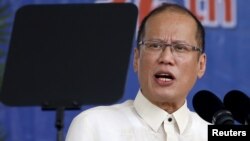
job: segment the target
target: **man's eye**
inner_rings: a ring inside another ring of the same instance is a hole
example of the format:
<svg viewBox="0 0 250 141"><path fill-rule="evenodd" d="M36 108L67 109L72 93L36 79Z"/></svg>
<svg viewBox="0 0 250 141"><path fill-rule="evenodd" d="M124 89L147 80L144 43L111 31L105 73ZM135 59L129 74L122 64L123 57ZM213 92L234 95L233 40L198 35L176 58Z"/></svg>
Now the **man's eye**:
<svg viewBox="0 0 250 141"><path fill-rule="evenodd" d="M174 50L180 52L188 51L188 47L185 45L181 44L178 44L174 45Z"/></svg>
<svg viewBox="0 0 250 141"><path fill-rule="evenodd" d="M149 43L148 46L149 48L158 49L162 48L162 45L158 43Z"/></svg>

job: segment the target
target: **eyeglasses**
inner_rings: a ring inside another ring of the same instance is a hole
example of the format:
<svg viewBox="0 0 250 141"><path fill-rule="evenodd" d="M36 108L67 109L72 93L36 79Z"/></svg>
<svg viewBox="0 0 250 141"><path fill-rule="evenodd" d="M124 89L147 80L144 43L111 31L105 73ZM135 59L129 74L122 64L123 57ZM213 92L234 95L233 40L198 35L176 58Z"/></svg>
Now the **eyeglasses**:
<svg viewBox="0 0 250 141"><path fill-rule="evenodd" d="M170 44L167 43L162 41L147 40L145 41L141 41L140 40L139 45L142 45L145 51L154 53L158 53L164 50L166 47L170 47L172 53L174 53L178 55L183 55L189 53L187 52L196 51L202 53L202 49L198 47L192 46L185 43L179 42L180 41L173 42Z"/></svg>

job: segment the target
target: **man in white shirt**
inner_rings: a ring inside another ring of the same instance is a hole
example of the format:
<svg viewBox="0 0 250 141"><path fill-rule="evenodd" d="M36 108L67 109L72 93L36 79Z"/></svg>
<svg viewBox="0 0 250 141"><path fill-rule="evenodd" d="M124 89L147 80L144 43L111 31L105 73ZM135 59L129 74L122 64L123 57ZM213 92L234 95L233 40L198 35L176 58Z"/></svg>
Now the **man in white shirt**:
<svg viewBox="0 0 250 141"><path fill-rule="evenodd" d="M138 76L140 88L134 101L128 100L123 103L110 106L100 106L84 111L74 118L70 126L66 137L66 141L207 141L207 129L208 123L202 119L195 113L188 109L186 98L188 94L194 85L197 79L202 77L206 68L206 55L204 52L204 29L199 21L185 8L175 4L163 4L149 13L143 20L139 29L138 38L138 45L134 53L134 69Z"/></svg>

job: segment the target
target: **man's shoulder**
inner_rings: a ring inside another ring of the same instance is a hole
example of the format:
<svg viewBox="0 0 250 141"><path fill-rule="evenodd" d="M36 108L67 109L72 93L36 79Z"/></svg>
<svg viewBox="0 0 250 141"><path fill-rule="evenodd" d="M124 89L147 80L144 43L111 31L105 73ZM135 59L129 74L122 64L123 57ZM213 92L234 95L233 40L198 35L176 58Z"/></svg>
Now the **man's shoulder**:
<svg viewBox="0 0 250 141"><path fill-rule="evenodd" d="M77 118L94 118L103 117L116 116L120 114L133 109L133 100L127 100L127 101L120 103L111 105L99 106L93 107L81 112L80 114L75 117Z"/></svg>
<svg viewBox="0 0 250 141"><path fill-rule="evenodd" d="M196 112L191 111L190 114L191 112L190 116L191 114L190 123L189 121L188 126L189 128L187 129L191 129L187 132L192 132L193 136L192 139L194 140L207 141L208 139L207 140L208 130L208 126L210 123L201 118Z"/></svg>
<svg viewBox="0 0 250 141"><path fill-rule="evenodd" d="M196 112L190 111L191 113L191 117L194 122L195 120L195 123L200 124L207 126L207 125L212 124L208 122L201 118Z"/></svg>

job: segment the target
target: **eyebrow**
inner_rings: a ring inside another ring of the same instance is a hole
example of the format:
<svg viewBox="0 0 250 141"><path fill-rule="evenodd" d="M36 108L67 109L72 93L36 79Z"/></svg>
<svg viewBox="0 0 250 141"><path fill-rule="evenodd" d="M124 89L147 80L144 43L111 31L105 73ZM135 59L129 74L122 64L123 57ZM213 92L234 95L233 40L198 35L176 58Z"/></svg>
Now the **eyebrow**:
<svg viewBox="0 0 250 141"><path fill-rule="evenodd" d="M193 46L193 45L190 44L185 41L181 40L173 40L169 43L176 43L185 44ZM166 43L168 42L160 39L150 39L145 41L149 41L158 42Z"/></svg>
<svg viewBox="0 0 250 141"><path fill-rule="evenodd" d="M179 43L183 44L192 45L182 40L175 40L171 42L174 43Z"/></svg>

